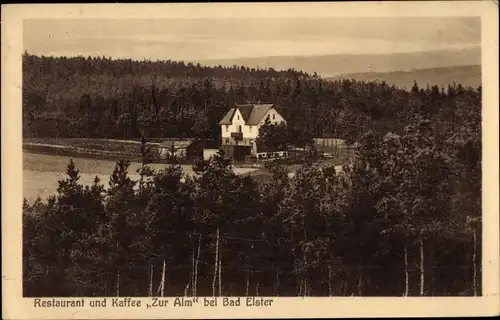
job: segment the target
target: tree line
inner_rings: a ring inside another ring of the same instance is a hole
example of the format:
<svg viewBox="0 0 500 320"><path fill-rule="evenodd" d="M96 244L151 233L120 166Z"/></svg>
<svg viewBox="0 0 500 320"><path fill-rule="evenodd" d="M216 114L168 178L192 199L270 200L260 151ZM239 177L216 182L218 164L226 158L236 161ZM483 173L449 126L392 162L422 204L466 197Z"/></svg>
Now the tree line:
<svg viewBox="0 0 500 320"><path fill-rule="evenodd" d="M106 189L97 178L91 187L80 184L77 163L69 162L66 179L60 181L57 193L45 202L23 203L23 283L25 296L330 296L420 296L481 295L481 161L480 116L471 117L447 136L439 128L440 120L419 114L407 122L401 133L365 132L360 139L355 162L339 171L309 159L290 178L285 167L272 162L267 166L272 176L259 183L250 176L235 174L221 151L210 159L193 165L195 176L186 175L179 166L172 165L155 173L145 162L139 170L140 179L134 182L128 175L128 162L119 159ZM469 110L481 110L471 104Z"/></svg>
<svg viewBox="0 0 500 320"><path fill-rule="evenodd" d="M288 124L289 136L296 137L304 136L321 138L335 137L355 143L366 131L403 133L405 124L417 114L425 114L429 117L440 117L439 130L452 132L465 117L470 117L470 104L480 104L481 88L465 88L459 84L452 84L445 88L431 87L421 88L415 83L413 87L407 89L374 82L367 83L350 80L327 81L317 76L294 70L278 71L271 69L252 69L245 67L205 67L189 63L170 61L150 61L114 60L102 57L79 57L71 58L39 57L24 53L23 58L23 137L78 137L139 139L143 135L149 138L181 137L219 139L220 133L219 120L236 103L274 103L286 119Z"/></svg>

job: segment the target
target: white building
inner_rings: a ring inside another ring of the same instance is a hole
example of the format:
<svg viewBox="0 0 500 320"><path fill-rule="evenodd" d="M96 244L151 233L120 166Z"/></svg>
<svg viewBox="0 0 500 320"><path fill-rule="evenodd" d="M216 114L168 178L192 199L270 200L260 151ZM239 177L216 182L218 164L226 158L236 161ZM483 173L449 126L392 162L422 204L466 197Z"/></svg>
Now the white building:
<svg viewBox="0 0 500 320"><path fill-rule="evenodd" d="M246 104L244 105L236 105L228 111L220 122L221 128L222 145L238 145L251 146L254 153L256 152L255 140L259 134L259 129L264 123L267 118L273 124L286 123L286 122L282 115L276 110L273 104Z"/></svg>

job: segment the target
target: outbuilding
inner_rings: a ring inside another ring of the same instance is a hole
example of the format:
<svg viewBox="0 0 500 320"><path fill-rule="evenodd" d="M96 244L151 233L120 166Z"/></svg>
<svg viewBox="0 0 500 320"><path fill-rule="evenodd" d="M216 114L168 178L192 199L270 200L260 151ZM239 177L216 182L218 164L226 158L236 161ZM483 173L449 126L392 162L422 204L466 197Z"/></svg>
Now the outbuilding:
<svg viewBox="0 0 500 320"><path fill-rule="evenodd" d="M170 157L175 157L179 159L188 158L188 147L192 144L193 140L167 140L160 143L158 147L159 155L160 159L166 159Z"/></svg>

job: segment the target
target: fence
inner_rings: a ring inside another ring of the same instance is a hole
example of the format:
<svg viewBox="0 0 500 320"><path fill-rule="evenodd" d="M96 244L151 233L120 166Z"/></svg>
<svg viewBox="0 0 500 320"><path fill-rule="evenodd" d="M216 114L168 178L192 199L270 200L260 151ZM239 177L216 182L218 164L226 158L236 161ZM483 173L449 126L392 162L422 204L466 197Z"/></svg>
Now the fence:
<svg viewBox="0 0 500 320"><path fill-rule="evenodd" d="M340 139L328 138L315 138L313 140L316 147L345 147L346 145L345 140Z"/></svg>

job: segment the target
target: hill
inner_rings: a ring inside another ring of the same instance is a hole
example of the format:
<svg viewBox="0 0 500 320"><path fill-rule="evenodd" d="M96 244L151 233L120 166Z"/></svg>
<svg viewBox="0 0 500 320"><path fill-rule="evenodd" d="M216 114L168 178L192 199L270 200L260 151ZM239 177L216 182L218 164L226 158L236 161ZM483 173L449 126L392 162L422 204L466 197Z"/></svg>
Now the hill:
<svg viewBox="0 0 500 320"><path fill-rule="evenodd" d="M224 67L220 66L209 67L190 62L166 60L162 61L138 61L130 59L113 59L105 57L41 57L25 53L23 57L23 91L36 91L43 92L47 100L53 101L68 99L73 99L83 93L105 97L117 96L130 91L132 87L150 88L153 84L158 88L178 88L182 86L186 87L195 83L199 84L208 79L218 88L233 85L258 83L262 80L270 77L275 78L294 78L308 76L303 72L288 69L284 71L268 70L238 66Z"/></svg>
<svg viewBox="0 0 500 320"><path fill-rule="evenodd" d="M332 77L347 73L376 72L389 72L398 70L409 71L413 69L420 69L457 66L466 65L480 65L481 61L481 50L479 46L473 48L458 50L450 50L387 54L340 54L316 56L274 56L254 58L221 59L213 60L202 60L198 61L201 65L216 66L220 65L224 66L243 65L253 68L272 68L279 70L291 68L312 74L315 72L323 77Z"/></svg>
<svg viewBox="0 0 500 320"><path fill-rule="evenodd" d="M396 71L384 73L360 73L348 74L326 78L333 81L345 79L367 82L380 82L384 81L390 85L395 85L402 88L411 89L415 80L420 87L437 85L439 87L446 87L455 83L461 83L463 86L477 88L481 83L481 65L471 65L469 66L460 66L433 68L405 71Z"/></svg>
<svg viewBox="0 0 500 320"><path fill-rule="evenodd" d="M204 67L198 64L167 61L147 61L115 60L97 57L60 58L31 56L26 54L23 59L23 137L28 138L44 137L63 138L95 138L136 139L143 135L149 138L220 138L220 119L235 103L264 102L274 104L287 121L290 139L303 144L310 138L338 138L353 142L358 140L364 132L370 130L380 132L401 132L406 122L418 112L449 119L449 115L444 112L457 102L456 95L471 98L480 105L480 91L474 90L467 91L457 85L450 96L445 92L440 92L439 87L427 88L416 94L377 82L328 81L301 71L250 68L246 67ZM468 80L468 72L462 81Z"/></svg>

